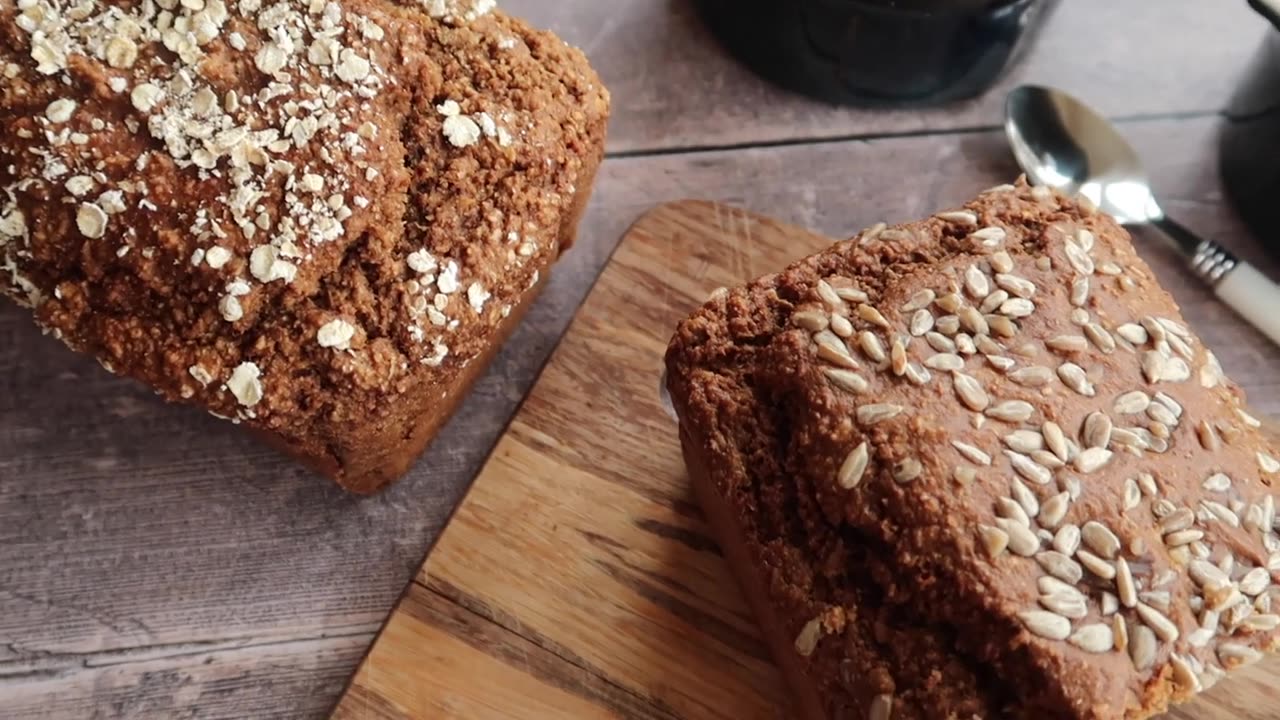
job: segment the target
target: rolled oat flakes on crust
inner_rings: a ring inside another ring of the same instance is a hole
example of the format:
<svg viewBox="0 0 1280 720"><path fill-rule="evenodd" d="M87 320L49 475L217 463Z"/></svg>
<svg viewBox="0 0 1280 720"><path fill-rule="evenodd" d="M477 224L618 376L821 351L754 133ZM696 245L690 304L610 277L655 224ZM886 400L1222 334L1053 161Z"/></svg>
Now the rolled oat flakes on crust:
<svg viewBox="0 0 1280 720"><path fill-rule="evenodd" d="M0 290L33 311L39 324L72 347L93 354L111 371L147 382L169 399L185 401L248 426L352 490L370 492L406 472L514 325L551 264L571 243L603 151L609 96L579 51L496 10L492 0L201 0L196 2L12 0L0 4Z"/></svg>

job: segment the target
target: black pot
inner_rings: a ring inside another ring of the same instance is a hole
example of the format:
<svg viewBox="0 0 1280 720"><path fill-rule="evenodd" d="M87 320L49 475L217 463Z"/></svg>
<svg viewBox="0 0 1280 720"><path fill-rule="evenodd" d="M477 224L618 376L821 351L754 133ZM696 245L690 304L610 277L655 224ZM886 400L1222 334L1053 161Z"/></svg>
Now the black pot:
<svg viewBox="0 0 1280 720"><path fill-rule="evenodd" d="M1016 55L1052 0L697 0L705 21L733 55L764 77L778 85L829 102L860 105L933 104L975 96L991 86Z"/></svg>
<svg viewBox="0 0 1280 720"><path fill-rule="evenodd" d="M1228 106L1220 137L1220 168L1227 195L1248 227L1273 252L1280 254L1280 242L1276 239L1280 231L1280 16L1265 2L1252 2L1254 6L1270 19L1277 29L1268 33Z"/></svg>

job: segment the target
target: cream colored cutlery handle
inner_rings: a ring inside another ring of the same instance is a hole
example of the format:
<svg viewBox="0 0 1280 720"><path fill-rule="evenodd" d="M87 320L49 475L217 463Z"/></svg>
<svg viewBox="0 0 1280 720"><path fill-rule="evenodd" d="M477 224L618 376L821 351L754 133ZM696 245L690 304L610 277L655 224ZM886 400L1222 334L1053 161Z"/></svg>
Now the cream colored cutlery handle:
<svg viewBox="0 0 1280 720"><path fill-rule="evenodd" d="M1274 342L1280 346L1280 287L1248 263L1240 262L1217 283L1215 288L1217 296Z"/></svg>

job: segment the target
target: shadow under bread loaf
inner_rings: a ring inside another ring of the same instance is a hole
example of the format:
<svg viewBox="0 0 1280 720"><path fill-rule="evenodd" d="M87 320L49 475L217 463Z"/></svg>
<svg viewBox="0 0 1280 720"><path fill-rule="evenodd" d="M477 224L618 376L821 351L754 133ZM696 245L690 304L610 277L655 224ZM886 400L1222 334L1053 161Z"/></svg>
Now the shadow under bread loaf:
<svg viewBox="0 0 1280 720"><path fill-rule="evenodd" d="M278 2L208 0L163 11L150 2L76 6L37 1L0 7L0 218L0 291L33 308L38 323L70 346L96 356L108 370L146 382L169 400L187 402L247 426L353 491L372 492L407 471L509 333L557 256L572 243L604 148L609 95L580 52L493 9L489 0Z"/></svg>
<svg viewBox="0 0 1280 720"><path fill-rule="evenodd" d="M910 720L941 718L1141 719L1193 696L1276 647L1280 617L1272 608L1280 565L1273 484L1280 475L1280 450L1245 409L1243 394L1190 329L1118 224L1089 207L1021 182L988 190L963 208L897 227L876 227L793 266L716 296L680 325L667 351L668 384L692 481L808 717Z"/></svg>

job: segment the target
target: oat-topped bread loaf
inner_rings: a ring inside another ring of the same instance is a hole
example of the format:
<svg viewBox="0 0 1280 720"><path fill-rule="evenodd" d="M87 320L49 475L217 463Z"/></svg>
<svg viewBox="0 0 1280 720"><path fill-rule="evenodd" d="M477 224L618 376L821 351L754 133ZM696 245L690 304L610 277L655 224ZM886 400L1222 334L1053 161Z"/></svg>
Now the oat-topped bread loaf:
<svg viewBox="0 0 1280 720"><path fill-rule="evenodd" d="M964 207L910 225L873 229L776 274L718 295L680 325L667 353L669 382L691 478L808 718L891 720L995 719L1110 720L1146 718L1207 688L1277 645L1280 563L1273 484L1280 476L1280 455L1242 405L1242 394L1184 322L1120 227L1091 208L1022 184L991 189Z"/></svg>
<svg viewBox="0 0 1280 720"><path fill-rule="evenodd" d="M485 0L0 0L0 291L33 308L39 324L74 348L95 354L109 370L145 381L164 395L242 422L354 491L372 491L407 470L518 319L549 265L571 242L602 154L609 97L581 53L498 12Z"/></svg>

